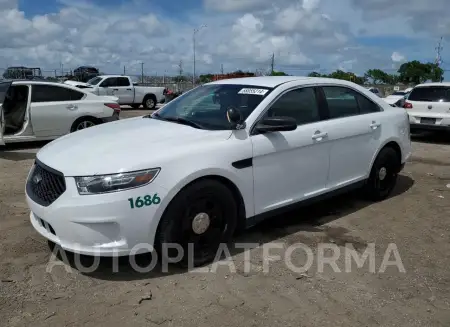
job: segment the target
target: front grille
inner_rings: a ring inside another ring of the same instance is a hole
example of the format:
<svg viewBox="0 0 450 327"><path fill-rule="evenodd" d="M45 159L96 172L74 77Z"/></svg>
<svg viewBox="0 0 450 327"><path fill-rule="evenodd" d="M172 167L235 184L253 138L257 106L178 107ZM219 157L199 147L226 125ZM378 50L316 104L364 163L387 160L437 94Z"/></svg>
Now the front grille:
<svg viewBox="0 0 450 327"><path fill-rule="evenodd" d="M36 161L34 168L28 179L26 187L28 196L34 201L43 206L48 206L51 204L65 192L66 188L64 176L62 173L46 166L38 161Z"/></svg>

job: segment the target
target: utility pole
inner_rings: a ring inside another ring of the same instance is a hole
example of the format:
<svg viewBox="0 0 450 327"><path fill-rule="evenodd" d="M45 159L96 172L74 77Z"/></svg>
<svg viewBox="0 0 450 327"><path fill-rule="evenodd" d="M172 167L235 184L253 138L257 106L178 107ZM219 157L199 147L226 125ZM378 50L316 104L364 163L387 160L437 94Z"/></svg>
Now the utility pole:
<svg viewBox="0 0 450 327"><path fill-rule="evenodd" d="M271 59L271 75L273 75L274 71L275 57L273 52Z"/></svg>
<svg viewBox="0 0 450 327"><path fill-rule="evenodd" d="M126 75L126 68L124 64L123 69L123 75Z"/></svg>
<svg viewBox="0 0 450 327"><path fill-rule="evenodd" d="M224 72L223 63L222 65L221 63L221 73L223 76Z"/></svg>
<svg viewBox="0 0 450 327"><path fill-rule="evenodd" d="M203 28L208 26L204 24L199 27L194 29L193 34L193 86L195 85L196 69L196 34Z"/></svg>
<svg viewBox="0 0 450 327"><path fill-rule="evenodd" d="M182 76L183 74L183 62L181 59L178 66L179 68L179 76Z"/></svg>
<svg viewBox="0 0 450 327"><path fill-rule="evenodd" d="M443 37L441 37L437 46L435 49L436 51L436 57L435 64L438 66L436 67L440 67L443 62L441 55L441 53L443 49L442 45ZM441 76L440 82L444 81L443 80L443 76Z"/></svg>
<svg viewBox="0 0 450 327"><path fill-rule="evenodd" d="M442 45L443 37L441 37L436 48L435 47L436 52L436 56L435 63L438 68L440 67L443 62L441 55L441 53L443 49ZM440 82L444 81L443 80L443 76L441 76Z"/></svg>
<svg viewBox="0 0 450 327"><path fill-rule="evenodd" d="M141 62L141 83L144 83L144 67L143 69L144 65L144 62Z"/></svg>

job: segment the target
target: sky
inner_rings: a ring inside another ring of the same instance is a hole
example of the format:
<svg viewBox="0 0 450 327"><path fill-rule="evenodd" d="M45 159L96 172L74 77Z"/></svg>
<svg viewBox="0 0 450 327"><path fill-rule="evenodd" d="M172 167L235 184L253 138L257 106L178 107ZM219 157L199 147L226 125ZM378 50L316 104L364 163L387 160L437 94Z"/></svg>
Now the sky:
<svg viewBox="0 0 450 327"><path fill-rule="evenodd" d="M193 73L193 44L195 33L196 73L220 73L222 66L225 72L239 70L269 70L273 53L275 70L295 75L305 75L313 70L327 73L339 69L362 74L368 69L379 68L393 74L403 62L413 60L434 61L436 55L435 48L441 36L444 38L442 56L444 68L450 67L450 50L445 41L450 39L450 8L447 0L434 0L430 2L420 0L165 0L0 0L0 68L19 65L39 67L47 73L55 70L75 68L81 65L94 65L105 73L123 73L124 65L127 74L140 74L142 61L146 75L178 75L180 60L185 73ZM450 79L448 71L445 79Z"/></svg>

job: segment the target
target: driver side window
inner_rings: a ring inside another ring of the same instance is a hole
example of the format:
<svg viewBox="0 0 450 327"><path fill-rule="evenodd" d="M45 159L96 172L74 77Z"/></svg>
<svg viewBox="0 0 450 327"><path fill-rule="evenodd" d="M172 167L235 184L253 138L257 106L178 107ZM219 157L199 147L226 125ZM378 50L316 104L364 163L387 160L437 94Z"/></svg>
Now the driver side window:
<svg viewBox="0 0 450 327"><path fill-rule="evenodd" d="M306 87L287 92L278 99L269 110L266 115L270 117L289 117L293 118L297 121L297 125L302 125L319 121L320 119L319 109L314 90L312 87Z"/></svg>
<svg viewBox="0 0 450 327"><path fill-rule="evenodd" d="M118 86L117 78L108 78L106 79L102 82L100 86L103 87L113 87Z"/></svg>

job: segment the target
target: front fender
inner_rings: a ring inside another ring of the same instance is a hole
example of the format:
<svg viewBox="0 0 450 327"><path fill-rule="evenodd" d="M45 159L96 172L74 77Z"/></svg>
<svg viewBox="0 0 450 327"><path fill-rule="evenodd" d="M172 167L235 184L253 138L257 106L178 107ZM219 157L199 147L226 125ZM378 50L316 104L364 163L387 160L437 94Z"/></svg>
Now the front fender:
<svg viewBox="0 0 450 327"><path fill-rule="evenodd" d="M184 188L191 183L199 179L207 177L221 177L226 179L233 183L239 191L243 199L246 213L246 217L252 216L254 215L253 196L253 190L249 194L249 190L242 184L246 182L241 181L238 176L230 171L225 169L215 168L211 168L193 172L184 178L180 179L178 183L172 187L168 189L166 196L162 199L157 211L156 210L155 215L150 224L150 244L154 244L157 229L160 221L166 209L177 194ZM253 183L251 183L251 187L253 187Z"/></svg>

